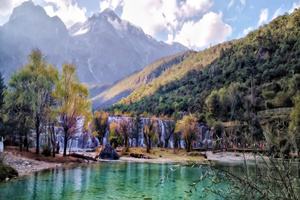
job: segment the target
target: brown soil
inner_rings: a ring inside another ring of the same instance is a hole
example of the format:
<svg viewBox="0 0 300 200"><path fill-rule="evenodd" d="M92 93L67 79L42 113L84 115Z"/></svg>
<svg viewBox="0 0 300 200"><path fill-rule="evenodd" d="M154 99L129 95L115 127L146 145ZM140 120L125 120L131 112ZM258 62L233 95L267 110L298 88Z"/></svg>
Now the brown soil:
<svg viewBox="0 0 300 200"><path fill-rule="evenodd" d="M49 156L50 157L43 156L40 151L40 155L35 154L35 149L29 149L29 151L24 150L21 152L19 151L19 147L11 146L6 146L4 151L6 154L19 155L26 158L33 159L38 161L42 161L50 163L64 163L79 162L79 163L83 162L83 159L71 157L69 156L63 157L62 154L55 154L55 157Z"/></svg>

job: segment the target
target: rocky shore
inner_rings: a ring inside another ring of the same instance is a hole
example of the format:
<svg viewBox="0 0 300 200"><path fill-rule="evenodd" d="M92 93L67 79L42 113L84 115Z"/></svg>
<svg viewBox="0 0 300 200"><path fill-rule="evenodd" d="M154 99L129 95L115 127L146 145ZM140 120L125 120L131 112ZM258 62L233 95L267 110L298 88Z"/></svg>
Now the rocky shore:
<svg viewBox="0 0 300 200"><path fill-rule="evenodd" d="M17 170L20 176L26 175L32 172L35 172L44 170L52 168L61 167L62 164L60 163L52 163L41 161L36 160L20 156L22 155L20 154L15 155L15 154L11 152L7 152L6 154L5 152L5 157L3 161L4 163L5 164L10 166Z"/></svg>

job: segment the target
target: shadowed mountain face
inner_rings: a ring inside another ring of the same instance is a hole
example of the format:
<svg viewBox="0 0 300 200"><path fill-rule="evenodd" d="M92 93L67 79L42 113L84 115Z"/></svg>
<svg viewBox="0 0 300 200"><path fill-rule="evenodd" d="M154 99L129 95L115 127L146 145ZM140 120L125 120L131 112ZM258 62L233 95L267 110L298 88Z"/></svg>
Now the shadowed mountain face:
<svg viewBox="0 0 300 200"><path fill-rule="evenodd" d="M24 66L28 60L28 56L34 48L39 48L47 57L48 62L52 63L57 67L61 69L63 62L74 62L78 67L78 75L81 82L88 83L112 83L142 68L159 58L180 52L188 49L180 44L176 43L170 45L157 41L150 36L145 34L141 29L126 21L121 20L113 11L108 9L92 16L85 23L78 23L74 25L68 30L62 21L57 17L49 17L41 6L36 6L31 2L24 2L23 4L15 8L11 16L9 21L0 28L0 69L6 81L8 81L11 73Z"/></svg>

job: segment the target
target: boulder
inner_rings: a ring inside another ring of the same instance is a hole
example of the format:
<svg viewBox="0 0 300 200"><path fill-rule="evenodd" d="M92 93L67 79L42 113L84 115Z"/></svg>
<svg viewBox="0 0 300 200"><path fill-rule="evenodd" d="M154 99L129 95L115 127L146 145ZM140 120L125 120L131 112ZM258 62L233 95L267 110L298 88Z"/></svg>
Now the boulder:
<svg viewBox="0 0 300 200"><path fill-rule="evenodd" d="M112 148L110 144L106 144L104 148L101 151L99 155L101 159L116 160L120 158L119 154Z"/></svg>

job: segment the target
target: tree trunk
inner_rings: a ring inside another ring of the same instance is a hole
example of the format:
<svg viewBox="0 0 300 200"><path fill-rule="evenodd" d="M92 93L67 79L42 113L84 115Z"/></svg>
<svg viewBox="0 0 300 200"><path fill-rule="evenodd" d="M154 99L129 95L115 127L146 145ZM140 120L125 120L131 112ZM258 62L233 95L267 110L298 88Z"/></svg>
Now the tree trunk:
<svg viewBox="0 0 300 200"><path fill-rule="evenodd" d="M55 157L55 146L53 144L53 150L52 157Z"/></svg>
<svg viewBox="0 0 300 200"><path fill-rule="evenodd" d="M168 143L169 139L166 139L165 142L165 146L163 147L168 148Z"/></svg>
<svg viewBox="0 0 300 200"><path fill-rule="evenodd" d="M136 143L136 147L139 147L138 139L139 139L138 133L137 132Z"/></svg>
<svg viewBox="0 0 300 200"><path fill-rule="evenodd" d="M103 142L105 134L104 133L104 136L102 132L99 133L99 138L98 138L101 146L102 144L103 146Z"/></svg>
<svg viewBox="0 0 300 200"><path fill-rule="evenodd" d="M253 78L254 80L253 75L254 77L253 70L254 66L252 66L251 79L251 99L252 109L252 113L255 113L254 104L254 97L255 99L254 94L254 82Z"/></svg>
<svg viewBox="0 0 300 200"><path fill-rule="evenodd" d="M186 139L186 147L188 153L189 151L190 153L191 149L192 140L188 139L187 141Z"/></svg>
<svg viewBox="0 0 300 200"><path fill-rule="evenodd" d="M19 144L20 150L22 153L23 148L22 150L23 143L22 134L20 132L19 139Z"/></svg>
<svg viewBox="0 0 300 200"><path fill-rule="evenodd" d="M69 155L71 153L71 149L73 141L73 138L71 138L71 141L69 149Z"/></svg>
<svg viewBox="0 0 300 200"><path fill-rule="evenodd" d="M152 137L148 136L148 142L147 149L147 153L150 153L151 145L151 138Z"/></svg>
<svg viewBox="0 0 300 200"><path fill-rule="evenodd" d="M29 147L28 142L28 135L27 137L28 134L26 132L25 137L27 142L26 143L26 150L28 153L29 150L29 148L28 145Z"/></svg>
<svg viewBox="0 0 300 200"><path fill-rule="evenodd" d="M39 120L36 116L36 128L35 126L36 130L36 154L39 155L39 141L40 131L39 133L40 130L39 129L40 125Z"/></svg>
<svg viewBox="0 0 300 200"><path fill-rule="evenodd" d="M129 141L128 137L125 137L125 148L128 149L129 147Z"/></svg>
<svg viewBox="0 0 300 200"><path fill-rule="evenodd" d="M64 139L64 149L63 156L66 156L67 144L68 141L66 136Z"/></svg>

